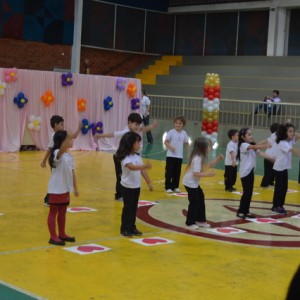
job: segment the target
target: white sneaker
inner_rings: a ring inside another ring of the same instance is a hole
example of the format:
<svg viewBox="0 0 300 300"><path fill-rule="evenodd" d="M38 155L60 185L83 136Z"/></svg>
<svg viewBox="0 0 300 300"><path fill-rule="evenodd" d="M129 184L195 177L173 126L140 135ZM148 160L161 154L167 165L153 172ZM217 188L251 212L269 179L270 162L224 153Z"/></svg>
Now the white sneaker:
<svg viewBox="0 0 300 300"><path fill-rule="evenodd" d="M165 190L166 193L170 193L174 192L170 189Z"/></svg>
<svg viewBox="0 0 300 300"><path fill-rule="evenodd" d="M172 191L176 193L181 193L181 190L177 188L176 188Z"/></svg>
<svg viewBox="0 0 300 300"><path fill-rule="evenodd" d="M198 230L199 228L196 224L192 224L192 225L187 226L188 229L193 230Z"/></svg>
<svg viewBox="0 0 300 300"><path fill-rule="evenodd" d="M196 222L196 226L200 227L209 228L211 227L210 224L209 224L206 222Z"/></svg>

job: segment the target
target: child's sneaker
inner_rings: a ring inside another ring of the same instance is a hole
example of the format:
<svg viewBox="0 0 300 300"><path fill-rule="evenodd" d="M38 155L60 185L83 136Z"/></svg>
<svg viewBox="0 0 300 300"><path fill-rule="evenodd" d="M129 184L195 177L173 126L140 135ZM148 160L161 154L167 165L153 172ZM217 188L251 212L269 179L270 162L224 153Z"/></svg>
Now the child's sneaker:
<svg viewBox="0 0 300 300"><path fill-rule="evenodd" d="M199 227L210 228L211 227L210 224L209 224L206 222L196 222L196 225Z"/></svg>
<svg viewBox="0 0 300 300"><path fill-rule="evenodd" d="M191 224L193 225L189 225L186 227L190 230L198 230L199 228L200 227L195 224Z"/></svg>
<svg viewBox="0 0 300 300"><path fill-rule="evenodd" d="M166 193L170 193L174 192L170 189L165 190Z"/></svg>
<svg viewBox="0 0 300 300"><path fill-rule="evenodd" d="M176 188L172 191L176 193L181 193L181 190L178 188Z"/></svg>
<svg viewBox="0 0 300 300"><path fill-rule="evenodd" d="M287 214L287 211L283 208L285 207L278 207L277 210L278 213L281 214Z"/></svg>

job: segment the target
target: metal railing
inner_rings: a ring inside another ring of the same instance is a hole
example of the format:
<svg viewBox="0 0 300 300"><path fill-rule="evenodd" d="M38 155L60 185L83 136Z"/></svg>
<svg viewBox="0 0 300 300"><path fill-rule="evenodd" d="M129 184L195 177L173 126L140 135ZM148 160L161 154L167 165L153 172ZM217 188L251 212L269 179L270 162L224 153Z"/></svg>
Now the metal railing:
<svg viewBox="0 0 300 300"><path fill-rule="evenodd" d="M275 122L282 123L286 123L289 119L294 125L298 131L300 128L300 104L290 103L281 103L277 110L276 114L269 114L262 109L255 115L255 108L263 102L255 101L221 99L220 104L219 116L218 120L220 125L229 125L250 127L269 128L270 124ZM178 116L184 116L187 120L200 122L202 120L203 110L203 98L181 97L157 95L149 95L151 102L151 117L162 120L167 119L172 119ZM277 104L270 103L271 107L271 111L273 111L273 106Z"/></svg>

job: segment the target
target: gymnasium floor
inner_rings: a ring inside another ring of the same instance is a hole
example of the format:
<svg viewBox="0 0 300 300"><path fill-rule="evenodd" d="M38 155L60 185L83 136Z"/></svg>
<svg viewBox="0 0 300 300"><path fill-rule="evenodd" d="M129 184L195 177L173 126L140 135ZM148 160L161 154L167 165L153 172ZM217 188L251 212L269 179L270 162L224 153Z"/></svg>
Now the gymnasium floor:
<svg viewBox="0 0 300 300"><path fill-rule="evenodd" d="M286 202L287 216L270 213L273 190L259 188L261 176L257 175L251 210L258 218L254 221L237 219L235 215L241 194L224 192L222 164L216 167L216 176L200 181L206 196L207 219L213 228L193 232L186 229L184 223L188 201L185 193L168 195L164 191L164 152L158 138L153 146L143 145L143 160L149 159L153 166L149 173L154 184L155 191L149 192L143 182L137 221L137 226L144 234L142 238L130 239L120 236L119 231L122 202L113 200L115 181L112 154L105 152L73 151L80 194L78 198L72 197L70 211L67 215L67 233L76 236L76 244L69 243L64 247L48 245L49 235L46 223L48 208L42 205L50 173L49 167L43 169L39 166L45 151L10 153L0 153L0 281L0 299L73 299L95 300L100 299L177 299L194 300L237 299L250 300L254 299L275 300L284 299L289 282L299 264L300 234L300 186L295 179L290 181ZM241 192L239 177L236 187ZM295 168L295 175L298 170L298 164Z"/></svg>

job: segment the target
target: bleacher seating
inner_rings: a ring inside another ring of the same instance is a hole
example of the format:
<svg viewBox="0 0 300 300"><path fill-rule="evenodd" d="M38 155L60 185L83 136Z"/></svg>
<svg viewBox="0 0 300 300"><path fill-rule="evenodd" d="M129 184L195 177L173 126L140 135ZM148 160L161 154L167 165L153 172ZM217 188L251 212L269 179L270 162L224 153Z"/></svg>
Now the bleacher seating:
<svg viewBox="0 0 300 300"><path fill-rule="evenodd" d="M263 100L264 96L271 95L273 89L278 89L283 102L298 103L300 98L300 57L293 56L285 57L241 56L184 56L181 65L170 66L168 75L156 75L156 85L143 84L149 94L158 95L165 95L189 97L203 97L203 84L206 73L215 73L219 74L221 82L221 96L223 99L242 100L254 100L258 101Z"/></svg>

